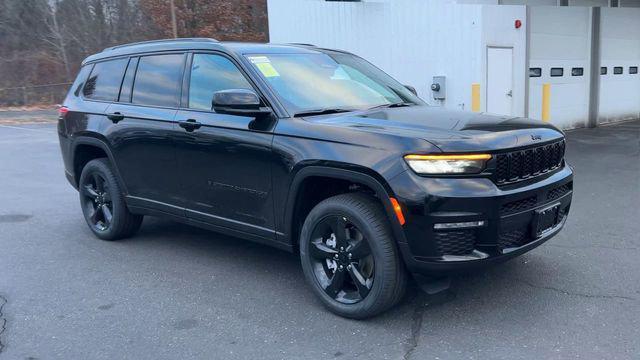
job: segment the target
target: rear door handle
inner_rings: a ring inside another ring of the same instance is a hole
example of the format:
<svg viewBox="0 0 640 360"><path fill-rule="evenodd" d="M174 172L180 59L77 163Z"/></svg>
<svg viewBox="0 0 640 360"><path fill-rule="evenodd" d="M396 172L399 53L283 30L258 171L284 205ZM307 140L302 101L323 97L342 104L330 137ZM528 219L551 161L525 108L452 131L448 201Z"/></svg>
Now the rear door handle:
<svg viewBox="0 0 640 360"><path fill-rule="evenodd" d="M107 114L107 118L111 120L114 123L116 123L124 119L125 116L119 112L113 112L115 113L111 113Z"/></svg>
<svg viewBox="0 0 640 360"><path fill-rule="evenodd" d="M186 130L188 133L200 128L203 125L194 119L186 119L188 120L181 121L179 122L179 126Z"/></svg>

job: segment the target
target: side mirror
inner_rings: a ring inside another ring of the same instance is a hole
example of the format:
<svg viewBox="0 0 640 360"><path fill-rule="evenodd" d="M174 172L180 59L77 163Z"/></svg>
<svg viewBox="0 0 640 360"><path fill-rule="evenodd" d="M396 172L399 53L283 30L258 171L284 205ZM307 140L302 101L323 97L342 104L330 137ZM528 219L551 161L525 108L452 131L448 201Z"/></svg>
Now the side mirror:
<svg viewBox="0 0 640 360"><path fill-rule="evenodd" d="M414 87L410 85L404 85L405 87L406 88L412 93L417 96L418 96L417 92L415 88L416 87Z"/></svg>
<svg viewBox="0 0 640 360"><path fill-rule="evenodd" d="M245 89L230 89L218 91L213 94L212 105L212 109L217 113L232 115L255 117L263 116L271 113L271 109L267 107L261 107L259 97L254 91Z"/></svg>

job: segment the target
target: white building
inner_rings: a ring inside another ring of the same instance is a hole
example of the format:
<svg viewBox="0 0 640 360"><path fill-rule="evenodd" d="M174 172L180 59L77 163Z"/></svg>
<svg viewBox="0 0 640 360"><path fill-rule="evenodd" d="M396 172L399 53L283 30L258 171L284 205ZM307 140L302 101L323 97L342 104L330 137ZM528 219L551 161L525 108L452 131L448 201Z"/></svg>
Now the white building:
<svg viewBox="0 0 640 360"><path fill-rule="evenodd" d="M564 128L580 127L640 117L640 0L373 0L351 1L297 0L268 0L270 42L278 43L309 43L322 47L344 49L366 58L404 83L414 86L422 98L432 104L449 108L544 119ZM444 76L441 99L435 99L431 86L435 77Z"/></svg>

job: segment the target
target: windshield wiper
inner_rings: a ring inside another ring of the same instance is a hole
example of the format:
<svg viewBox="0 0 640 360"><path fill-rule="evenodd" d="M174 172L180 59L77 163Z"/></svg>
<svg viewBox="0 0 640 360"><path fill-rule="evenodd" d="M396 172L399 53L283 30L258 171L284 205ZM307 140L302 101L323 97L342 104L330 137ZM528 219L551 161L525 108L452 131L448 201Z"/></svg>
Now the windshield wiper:
<svg viewBox="0 0 640 360"><path fill-rule="evenodd" d="M292 116L294 117L298 117L311 116L320 115L331 114L347 112L354 111L353 109L335 108L324 108L322 109L307 110L300 112L296 113Z"/></svg>
<svg viewBox="0 0 640 360"><path fill-rule="evenodd" d="M413 103L405 102L396 102L398 103L394 103L384 104L379 105L369 108L368 110L378 109L379 108L393 108L411 106L412 104Z"/></svg>

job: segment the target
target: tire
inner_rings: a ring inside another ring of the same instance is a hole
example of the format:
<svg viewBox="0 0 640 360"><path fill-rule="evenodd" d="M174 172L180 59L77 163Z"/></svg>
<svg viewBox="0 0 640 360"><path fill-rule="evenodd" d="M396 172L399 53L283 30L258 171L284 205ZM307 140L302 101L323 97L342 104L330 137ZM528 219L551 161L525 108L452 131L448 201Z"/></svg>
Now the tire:
<svg viewBox="0 0 640 360"><path fill-rule="evenodd" d="M407 274L399 255L389 222L381 204L375 198L359 192L334 196L321 202L313 208L305 220L300 237L300 255L305 278L325 307L334 313L347 318L364 319L381 313L389 309L401 300L405 292L407 284ZM339 235L344 224L345 230L343 240Z"/></svg>
<svg viewBox="0 0 640 360"><path fill-rule="evenodd" d="M109 160L105 158L100 158L89 161L82 170L79 182L79 197L84 217L91 231L100 239L111 241L130 237L136 233L142 222L143 216L130 213L126 205L122 191L116 177L113 172Z"/></svg>

